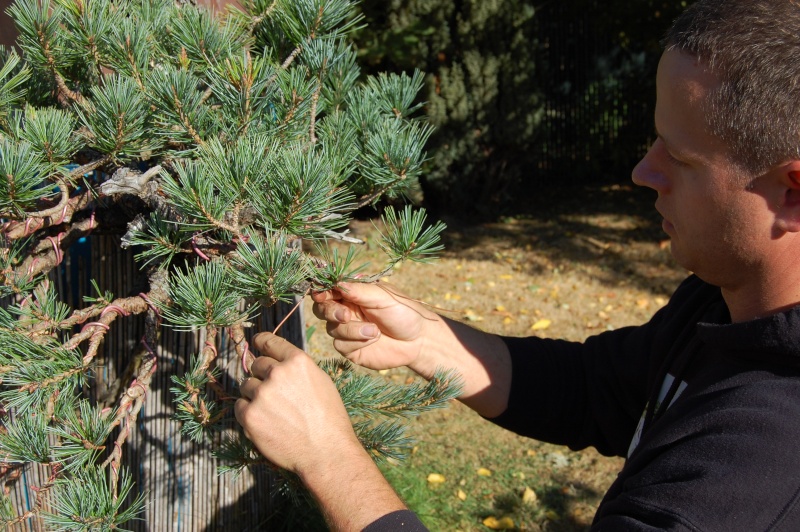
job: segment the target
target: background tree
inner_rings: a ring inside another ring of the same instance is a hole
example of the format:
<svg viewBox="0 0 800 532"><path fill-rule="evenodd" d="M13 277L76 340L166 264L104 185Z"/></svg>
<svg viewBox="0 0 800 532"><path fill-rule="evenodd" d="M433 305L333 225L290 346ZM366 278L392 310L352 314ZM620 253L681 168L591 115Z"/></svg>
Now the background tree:
<svg viewBox="0 0 800 532"><path fill-rule="evenodd" d="M365 0L361 6L368 25L355 35L366 70L398 72L416 67L427 73L421 98L428 102L425 111L436 130L430 144L433 155L422 181L426 203L440 213L497 216L501 211L520 213L544 189L555 186L629 180L630 170L652 139L652 117L655 93L653 79L660 52L659 40L672 20L686 5L686 0L669 0L538 2L530 0L389 0Z"/></svg>
<svg viewBox="0 0 800 532"><path fill-rule="evenodd" d="M349 0L247 0L223 18L191 5L163 0L18 0L8 11L17 24L21 57L14 51L0 50L0 295L8 302L0 310L0 401L3 426L0 435L3 480L8 487L35 463L46 473L30 504L4 499L1 515L6 524L40 519L47 527L66 530L114 529L140 514L147 498L136 494L125 451L144 409L173 408L185 436L216 449L230 471L264 463L231 421L237 381L245 377L253 358L247 339L255 317L278 303L352 279L360 269L353 253L325 249L328 239L358 244L345 230L353 210L383 198L404 195L416 186L425 157L423 147L433 129L415 116L422 75L381 75L363 79L346 35L361 22ZM360 439L377 459L402 456L410 445L397 419L443 404L457 389L452 376L442 374L427 385L395 388L340 363L324 366L341 390ZM134 253L142 272L130 293L115 294L95 279L87 288L62 283L64 260L70 249L100 234L116 235L120 246ZM401 260L427 260L440 249L436 242L443 225L426 226L423 212L387 211L384 248L389 256L386 268L358 280L374 281ZM200 331L194 358L163 365L162 326L179 331ZM154 377L169 370L172 383L171 405L152 404ZM105 347L115 331L128 335L125 370ZM318 242L317 253L305 252L301 242ZM231 345L235 364L219 355ZM81 305L64 303L77 290Z"/></svg>

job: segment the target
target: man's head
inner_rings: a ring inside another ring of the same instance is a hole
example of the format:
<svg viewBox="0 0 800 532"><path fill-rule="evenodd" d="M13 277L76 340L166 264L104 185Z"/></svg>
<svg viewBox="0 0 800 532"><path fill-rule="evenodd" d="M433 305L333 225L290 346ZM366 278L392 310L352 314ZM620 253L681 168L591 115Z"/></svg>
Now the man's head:
<svg viewBox="0 0 800 532"><path fill-rule="evenodd" d="M754 177L775 165L793 159L800 159L800 0L699 0L688 8L675 22L665 38L666 50L676 49L694 56L720 80L719 86L709 94L703 106L710 131L729 147L732 160Z"/></svg>

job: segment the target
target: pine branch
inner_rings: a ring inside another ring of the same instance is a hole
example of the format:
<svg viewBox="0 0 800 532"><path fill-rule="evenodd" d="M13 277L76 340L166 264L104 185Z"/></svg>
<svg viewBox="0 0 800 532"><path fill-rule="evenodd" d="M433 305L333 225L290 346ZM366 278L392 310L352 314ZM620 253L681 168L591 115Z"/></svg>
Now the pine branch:
<svg viewBox="0 0 800 532"><path fill-rule="evenodd" d="M61 477L61 469L57 463L53 465L51 473L44 485L40 486L36 489L36 495L34 504L32 508L16 518L7 522L5 526L10 527L20 524L39 515L43 509L45 500L55 485L57 480Z"/></svg>
<svg viewBox="0 0 800 532"><path fill-rule="evenodd" d="M78 239L88 235L99 225L93 216L87 219L72 223L65 231L59 233L55 236L49 236L41 238L31 251L29 256L16 268L10 277L12 284L26 279L32 279L41 274L46 274L61 263L64 257L64 250L69 248Z"/></svg>
<svg viewBox="0 0 800 532"><path fill-rule="evenodd" d="M48 527L58 530L119 530L121 525L134 518L142 511L145 505L145 494L139 494L126 510L122 507L133 487L132 479L127 470L111 471L111 483L107 477L107 472L101 468L91 467L70 476L58 479L48 499L52 512L43 513L44 522Z"/></svg>
<svg viewBox="0 0 800 532"><path fill-rule="evenodd" d="M130 434L131 428L135 426L136 418L144 403L154 373L156 369L156 358L154 354L143 360L136 377L123 396L118 409L118 413L110 424L110 428L120 426L120 432L114 443L113 448L109 456L100 467L111 466L111 483L114 500L117 501L118 491L119 473L122 456L122 447Z"/></svg>

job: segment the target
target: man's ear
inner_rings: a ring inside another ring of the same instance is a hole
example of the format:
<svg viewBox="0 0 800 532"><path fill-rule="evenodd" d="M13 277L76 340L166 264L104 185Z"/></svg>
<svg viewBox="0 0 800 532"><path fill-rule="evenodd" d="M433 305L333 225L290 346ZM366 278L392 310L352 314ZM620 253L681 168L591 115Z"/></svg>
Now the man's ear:
<svg viewBox="0 0 800 532"><path fill-rule="evenodd" d="M777 215L781 229L788 232L800 232L800 160L795 160L784 164L777 168L775 170L783 195Z"/></svg>

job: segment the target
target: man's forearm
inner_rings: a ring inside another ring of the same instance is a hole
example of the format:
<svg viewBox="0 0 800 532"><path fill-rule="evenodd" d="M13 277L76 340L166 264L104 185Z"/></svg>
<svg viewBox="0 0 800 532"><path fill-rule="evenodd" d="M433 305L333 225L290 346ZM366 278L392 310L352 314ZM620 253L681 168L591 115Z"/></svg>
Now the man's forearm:
<svg viewBox="0 0 800 532"><path fill-rule="evenodd" d="M301 479L321 508L332 531L359 531L383 516L406 508L367 453L361 448L349 450L335 450L326 454L329 459L322 465L300 475Z"/></svg>
<svg viewBox="0 0 800 532"><path fill-rule="evenodd" d="M419 357L409 367L425 378L431 378L437 369L453 370L462 377L464 386L462 395L459 399L484 417L496 417L506 410L511 382L511 359L507 346L498 336L480 331L464 324L440 317L436 320L428 323Z"/></svg>

